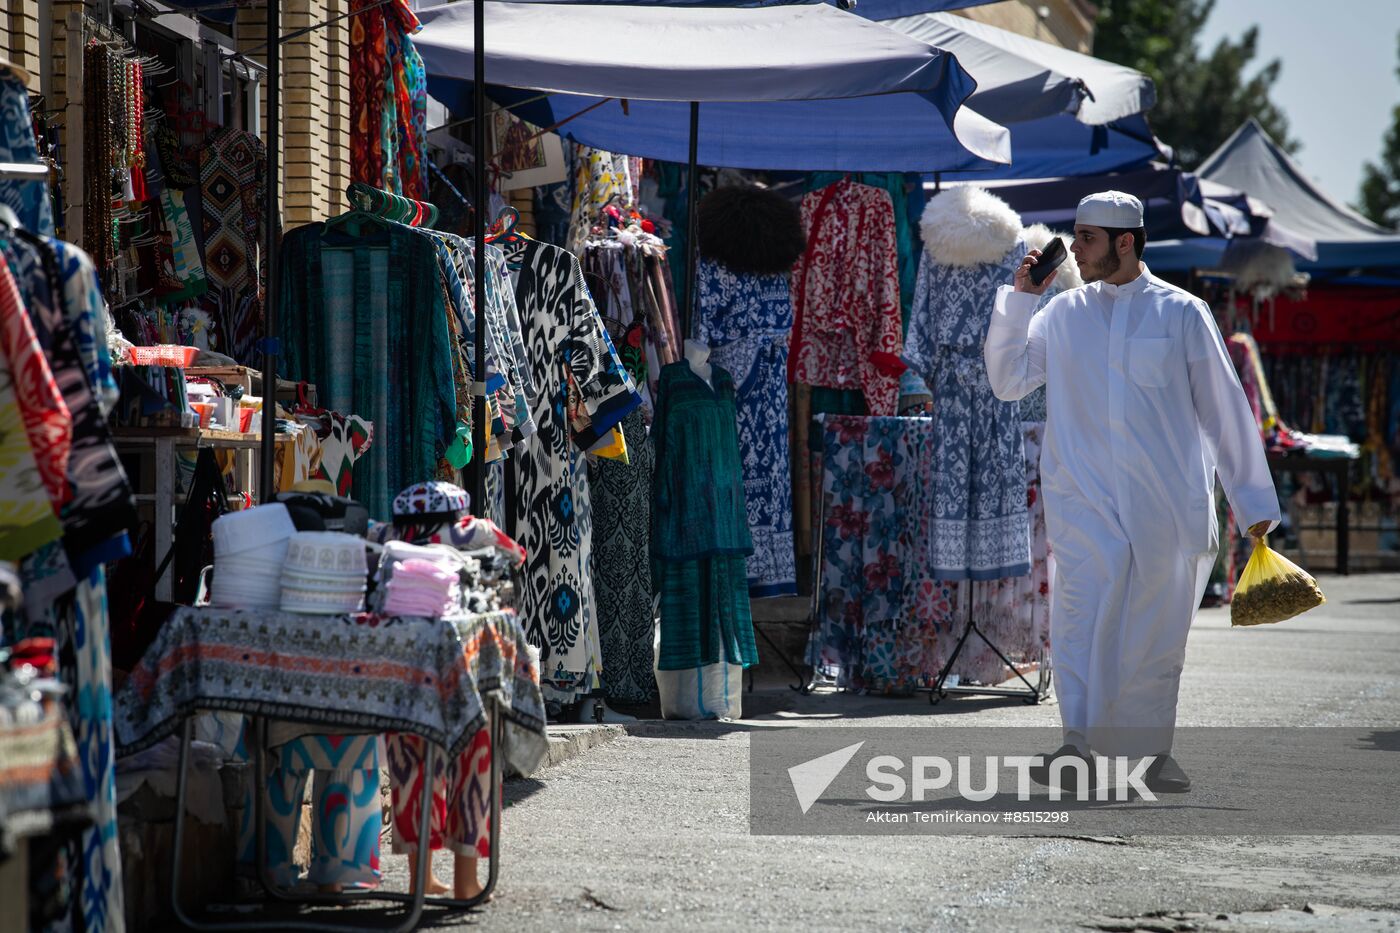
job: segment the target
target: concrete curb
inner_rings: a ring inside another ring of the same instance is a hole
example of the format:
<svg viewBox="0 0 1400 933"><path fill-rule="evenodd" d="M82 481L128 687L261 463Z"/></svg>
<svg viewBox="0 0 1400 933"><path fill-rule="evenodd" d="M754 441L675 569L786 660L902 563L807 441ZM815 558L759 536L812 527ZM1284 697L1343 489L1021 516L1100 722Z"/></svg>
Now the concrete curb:
<svg viewBox="0 0 1400 933"><path fill-rule="evenodd" d="M620 725L595 724L582 724L578 725L558 725L547 727L548 751L545 759L536 773L576 758L591 749L608 743L625 734L624 729Z"/></svg>

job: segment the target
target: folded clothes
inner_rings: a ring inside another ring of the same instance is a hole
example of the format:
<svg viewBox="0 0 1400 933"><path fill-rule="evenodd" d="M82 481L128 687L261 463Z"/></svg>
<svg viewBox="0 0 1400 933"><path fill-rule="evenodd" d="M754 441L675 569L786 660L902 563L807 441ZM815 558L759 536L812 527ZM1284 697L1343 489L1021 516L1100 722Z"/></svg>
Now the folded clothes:
<svg viewBox="0 0 1400 933"><path fill-rule="evenodd" d="M392 577L387 581L383 612L395 615L439 616L451 613L460 602L459 575L439 561L414 556L395 565Z"/></svg>

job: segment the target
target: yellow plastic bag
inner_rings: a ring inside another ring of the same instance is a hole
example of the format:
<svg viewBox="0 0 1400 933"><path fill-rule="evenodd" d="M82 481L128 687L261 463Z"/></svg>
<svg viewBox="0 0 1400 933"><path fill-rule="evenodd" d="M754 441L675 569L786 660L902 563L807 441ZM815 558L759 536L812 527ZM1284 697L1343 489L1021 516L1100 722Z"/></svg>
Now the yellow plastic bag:
<svg viewBox="0 0 1400 933"><path fill-rule="evenodd" d="M1324 603L1325 599L1314 578L1295 564L1275 552L1262 539L1256 542L1251 556L1241 576L1231 603L1231 626L1244 626L1275 623L1291 618Z"/></svg>

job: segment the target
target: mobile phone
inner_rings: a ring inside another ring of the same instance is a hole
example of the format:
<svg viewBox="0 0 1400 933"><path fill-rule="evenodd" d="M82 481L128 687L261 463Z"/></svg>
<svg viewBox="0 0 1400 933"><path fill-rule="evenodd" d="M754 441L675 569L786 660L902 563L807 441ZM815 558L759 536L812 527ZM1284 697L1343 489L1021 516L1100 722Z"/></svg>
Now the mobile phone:
<svg viewBox="0 0 1400 933"><path fill-rule="evenodd" d="M1067 251L1060 237L1052 237L1051 241L1043 248L1036 264L1031 267L1029 275L1032 283L1036 286L1040 286L1051 273L1063 262L1067 255Z"/></svg>

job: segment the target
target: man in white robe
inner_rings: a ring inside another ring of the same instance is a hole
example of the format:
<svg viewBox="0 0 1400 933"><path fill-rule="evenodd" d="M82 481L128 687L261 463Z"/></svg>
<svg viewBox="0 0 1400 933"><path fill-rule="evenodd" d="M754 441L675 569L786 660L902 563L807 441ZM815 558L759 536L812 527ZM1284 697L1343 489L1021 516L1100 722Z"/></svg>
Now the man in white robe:
<svg viewBox="0 0 1400 933"><path fill-rule="evenodd" d="M1048 538L1056 563L1051 609L1052 664L1066 743L1055 755L1156 755L1148 786L1163 792L1187 792L1191 781L1170 756L1187 637L1219 547L1213 484L1217 474L1243 531L1261 537L1277 524L1281 514L1260 434L1210 309L1203 301L1151 275L1140 259L1145 241L1141 203L1129 194L1107 192L1085 198L1078 207L1072 255L1087 285L1063 292L1036 310L1054 275L1035 286L1029 275L1041 252L1033 249L1016 273L1013 285L999 288L983 355L996 397L1016 401L1044 383L1047 387L1047 416L1041 470Z"/></svg>

